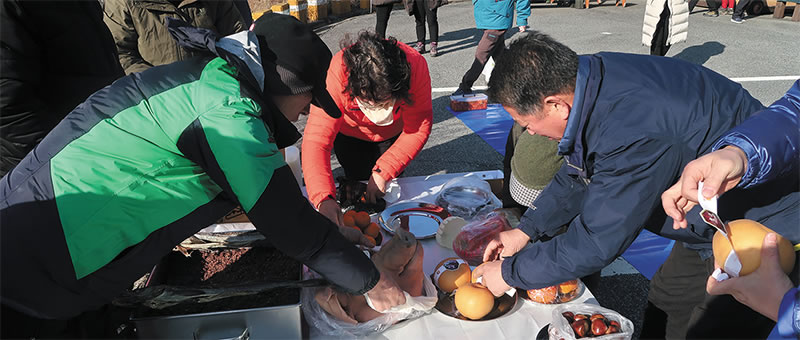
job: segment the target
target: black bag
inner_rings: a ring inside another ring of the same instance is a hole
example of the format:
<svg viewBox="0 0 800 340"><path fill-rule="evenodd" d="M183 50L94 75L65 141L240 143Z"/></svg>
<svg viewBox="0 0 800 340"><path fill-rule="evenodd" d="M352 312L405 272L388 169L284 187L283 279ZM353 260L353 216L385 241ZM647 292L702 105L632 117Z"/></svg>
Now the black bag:
<svg viewBox="0 0 800 340"><path fill-rule="evenodd" d="M367 184L363 183L360 181L348 179L344 177L338 177L336 180L339 185L337 189L337 200L341 208L348 210L354 209L358 211L365 211L371 214L383 211L386 206L386 202L383 198L378 198L376 203L368 203L366 200L366 194Z"/></svg>

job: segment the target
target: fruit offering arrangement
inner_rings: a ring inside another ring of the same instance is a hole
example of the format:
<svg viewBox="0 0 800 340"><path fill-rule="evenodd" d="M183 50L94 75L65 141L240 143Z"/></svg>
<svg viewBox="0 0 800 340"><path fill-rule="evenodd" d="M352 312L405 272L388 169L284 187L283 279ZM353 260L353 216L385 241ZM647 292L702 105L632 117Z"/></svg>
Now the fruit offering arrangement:
<svg viewBox="0 0 800 340"><path fill-rule="evenodd" d="M479 283L468 282L461 285L452 293L446 293L438 288L438 300L435 308L447 316L466 321L481 321L492 320L502 316L513 310L517 302L518 294L511 295L505 294L495 298L492 294L486 287Z"/></svg>
<svg viewBox="0 0 800 340"><path fill-rule="evenodd" d="M563 339L568 340L584 338L594 338L606 340L630 340L634 333L634 325L629 319L613 310L594 304L572 302L556 306L551 311L552 320L547 330L550 339Z"/></svg>
<svg viewBox="0 0 800 340"><path fill-rule="evenodd" d="M539 289L535 289L527 290L527 295L530 300L538 303L547 304L556 304L571 301L580 295L582 282L581 284L577 279L564 282L560 284Z"/></svg>
<svg viewBox="0 0 800 340"><path fill-rule="evenodd" d="M595 313L590 315L586 314L576 314L568 311L561 314L571 326L576 338L591 337L606 335L620 332L621 326L619 321L607 319L602 313Z"/></svg>
<svg viewBox="0 0 800 340"><path fill-rule="evenodd" d="M362 211L356 211L355 209L346 211L343 215L343 222L345 226L354 228L358 230L368 237L375 241L375 245L381 245L383 238L378 225L371 221L369 213Z"/></svg>
<svg viewBox="0 0 800 340"><path fill-rule="evenodd" d="M455 291L454 301L456 308L461 315L471 320L478 320L484 317L490 313L494 307L495 303L495 297L486 287L479 283L473 283L469 282L458 287Z"/></svg>
<svg viewBox="0 0 800 340"><path fill-rule="evenodd" d="M433 277L433 281L436 286L445 293L451 293L461 286L471 281L471 269L467 263L461 259L456 257L451 257L443 260L437 265Z"/></svg>
<svg viewBox="0 0 800 340"><path fill-rule="evenodd" d="M504 315L515 307L519 293L511 295L507 294L496 297L482 284L477 282L477 278L472 277L472 270L466 261L457 257L451 257L441 260L434 271L430 276L438 291L438 300L435 308L446 315L462 320L473 321L480 321L491 320Z"/></svg>

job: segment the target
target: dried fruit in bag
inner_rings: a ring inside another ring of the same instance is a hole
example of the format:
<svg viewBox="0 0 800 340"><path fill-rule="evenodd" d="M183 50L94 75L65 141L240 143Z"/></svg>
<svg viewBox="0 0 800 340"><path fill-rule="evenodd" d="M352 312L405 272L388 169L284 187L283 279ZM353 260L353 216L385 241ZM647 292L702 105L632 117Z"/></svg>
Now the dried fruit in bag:
<svg viewBox="0 0 800 340"><path fill-rule="evenodd" d="M464 226L453 242L453 249L457 255L471 265L476 266L481 264L483 259L483 254L488 244L495 236L504 231L512 230L504 214L493 212L486 215L485 218L477 219Z"/></svg>

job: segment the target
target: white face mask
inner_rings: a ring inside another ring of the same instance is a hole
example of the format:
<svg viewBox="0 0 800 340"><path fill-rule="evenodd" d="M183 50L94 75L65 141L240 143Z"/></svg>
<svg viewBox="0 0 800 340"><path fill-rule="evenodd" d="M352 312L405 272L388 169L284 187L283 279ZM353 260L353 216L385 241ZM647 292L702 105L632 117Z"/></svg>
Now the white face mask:
<svg viewBox="0 0 800 340"><path fill-rule="evenodd" d="M379 126L387 126L393 123L393 108L395 103L395 99L391 99L387 106L374 106L363 102L358 98L356 98L356 102L359 108L366 117L375 124Z"/></svg>

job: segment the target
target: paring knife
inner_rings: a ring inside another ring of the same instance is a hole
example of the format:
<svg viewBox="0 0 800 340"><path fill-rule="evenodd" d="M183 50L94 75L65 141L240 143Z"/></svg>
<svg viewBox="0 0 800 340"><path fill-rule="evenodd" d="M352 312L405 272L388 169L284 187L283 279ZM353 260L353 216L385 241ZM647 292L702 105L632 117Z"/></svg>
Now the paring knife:
<svg viewBox="0 0 800 340"><path fill-rule="evenodd" d="M728 241L731 247L731 251L725 262L724 269L727 274L736 277L741 269L741 263L735 251L734 245L730 237L732 235L729 225L722 221L717 212L717 197L716 195L709 199L706 199L702 194L704 184L701 180L698 184L698 202L703 209L700 213L701 219L719 231Z"/></svg>

